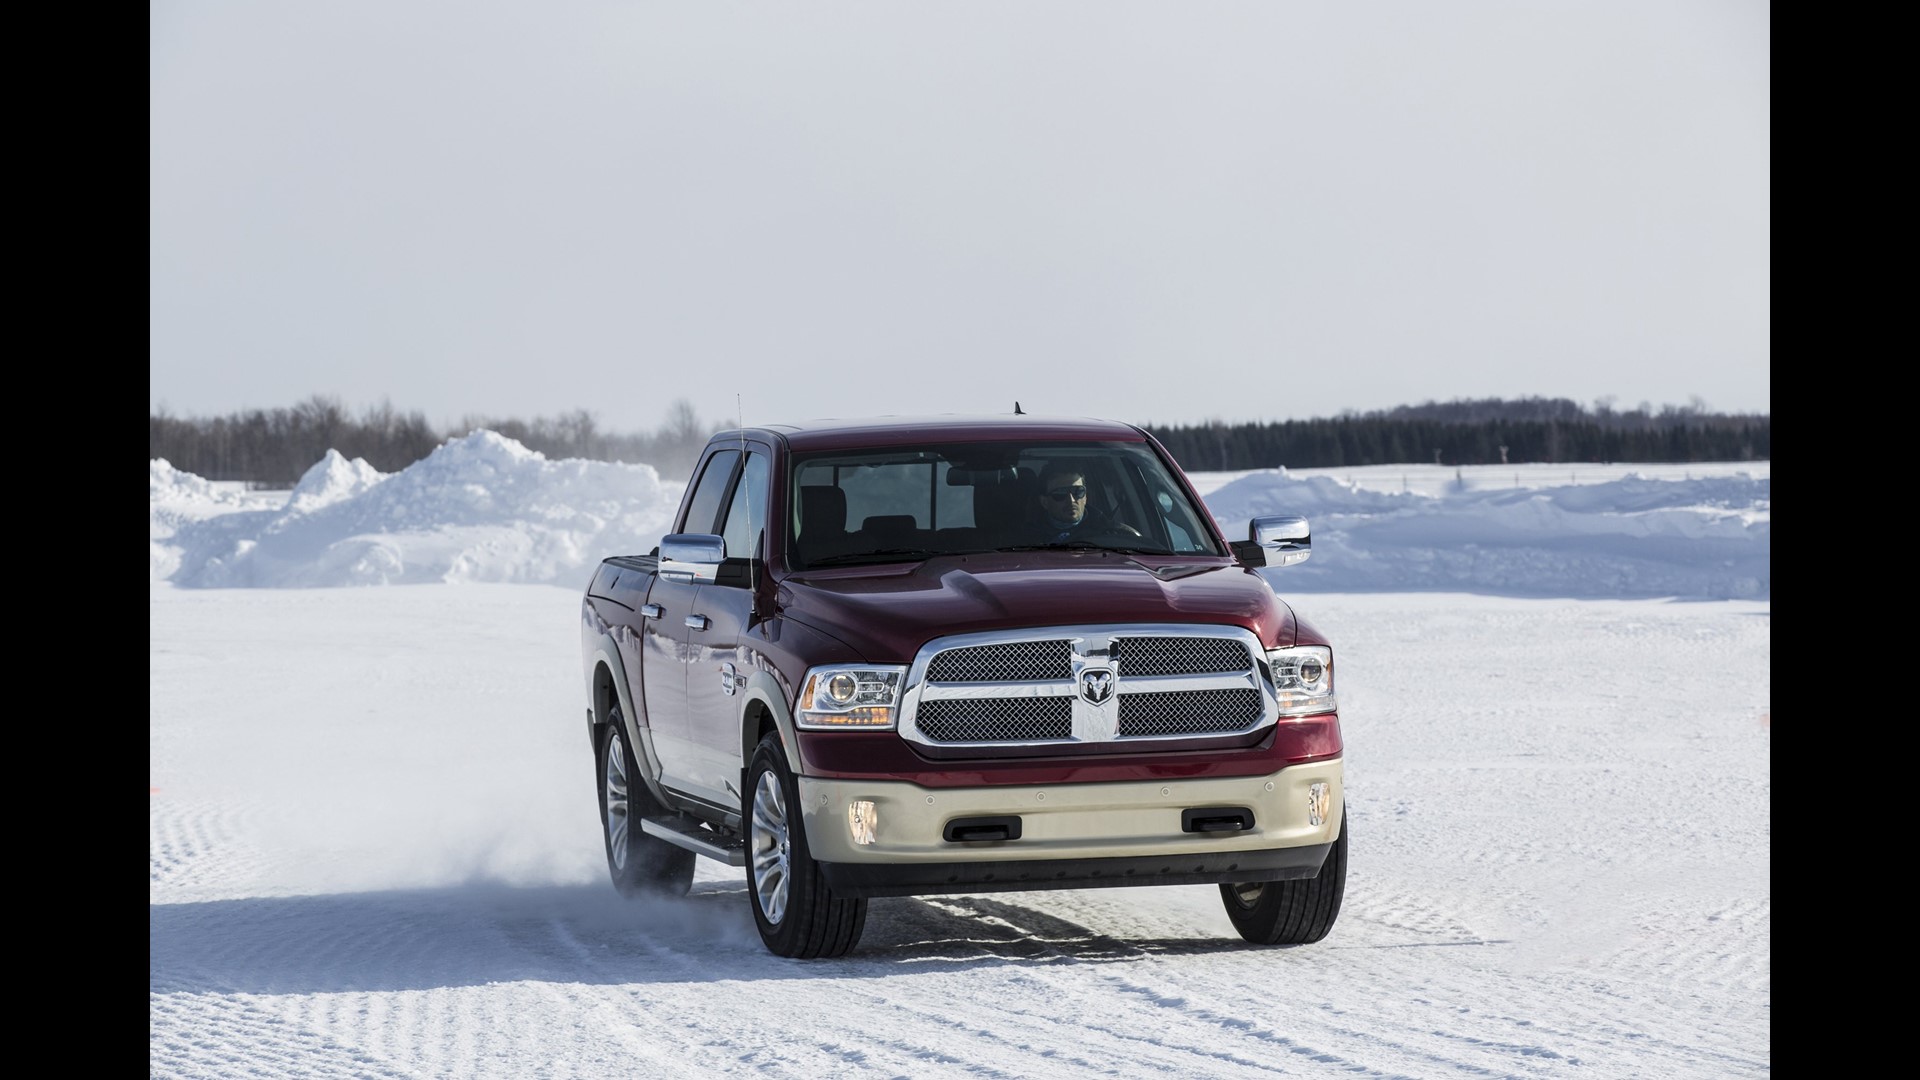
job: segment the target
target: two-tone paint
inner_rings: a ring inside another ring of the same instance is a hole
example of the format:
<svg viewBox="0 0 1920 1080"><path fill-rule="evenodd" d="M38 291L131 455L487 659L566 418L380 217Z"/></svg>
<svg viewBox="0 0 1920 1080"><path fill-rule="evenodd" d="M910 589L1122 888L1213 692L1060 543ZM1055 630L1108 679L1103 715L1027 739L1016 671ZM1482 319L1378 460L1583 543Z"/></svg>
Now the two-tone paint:
<svg viewBox="0 0 1920 1080"><path fill-rule="evenodd" d="M1036 551L944 556L914 562L792 571L785 556L789 463L794 454L934 442L1021 440L1135 441L1150 444L1196 505L1205 505L1166 452L1140 428L1103 421L1034 421L1002 416L744 429L714 436L692 475L696 481L724 455L764 454L770 466L763 557L713 581L662 574L657 556L610 558L597 569L583 601L581 629L593 736L618 703L654 794L665 806L726 828L739 827L748 758L764 733L777 732L800 784L808 840L838 890L854 896L937 890L941 887L1031 888L1033 880L1005 878L992 864L1014 860L1049 867L1059 885L1248 880L1311 876L1337 832L1341 810L1341 739L1337 713L1278 720L1237 739L1204 739L1140 747L972 748L962 758L914 745L895 731L801 731L793 723L794 700L807 669L825 663L912 664L928 641L954 635L1066 625L1162 623L1239 628L1267 649L1328 642L1241 561L1205 515L1217 555L1146 556L1104 551ZM953 816L1016 813L1032 823L1018 843L967 845L961 862L939 827ZM1228 838L1179 833L1178 807L1205 804L1254 806L1261 827ZM846 808L856 799L881 806L884 839L864 846L848 839ZM671 531L703 532L712 524L687 521L696 483L690 482ZM1310 822L1308 790L1313 784L1330 806ZM1200 852L1202 862L1165 862Z"/></svg>

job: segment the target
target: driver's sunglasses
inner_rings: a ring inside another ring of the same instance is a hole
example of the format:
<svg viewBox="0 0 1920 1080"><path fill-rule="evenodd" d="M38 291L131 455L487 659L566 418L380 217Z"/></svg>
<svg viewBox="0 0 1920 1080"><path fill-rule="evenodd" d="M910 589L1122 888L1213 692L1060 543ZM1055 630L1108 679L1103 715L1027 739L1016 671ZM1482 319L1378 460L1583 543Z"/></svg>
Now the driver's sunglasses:
<svg viewBox="0 0 1920 1080"><path fill-rule="evenodd" d="M1086 499L1087 487L1078 485L1049 490L1046 495L1049 499L1058 502L1064 502L1071 499L1077 501Z"/></svg>

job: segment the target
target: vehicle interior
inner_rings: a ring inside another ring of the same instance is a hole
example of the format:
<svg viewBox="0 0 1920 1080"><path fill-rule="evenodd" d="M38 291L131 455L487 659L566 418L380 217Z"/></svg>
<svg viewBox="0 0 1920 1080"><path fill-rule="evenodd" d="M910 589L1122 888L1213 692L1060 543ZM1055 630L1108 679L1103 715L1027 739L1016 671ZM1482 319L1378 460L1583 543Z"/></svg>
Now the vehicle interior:
<svg viewBox="0 0 1920 1080"><path fill-rule="evenodd" d="M1056 546L1105 548L1143 554L1223 554L1199 516L1202 512L1151 447L1140 443L1074 443L968 444L834 452L797 457L793 465L789 562L797 569ZM1085 488L1086 526L1063 544L1044 520L1040 478L1056 465L1079 475Z"/></svg>

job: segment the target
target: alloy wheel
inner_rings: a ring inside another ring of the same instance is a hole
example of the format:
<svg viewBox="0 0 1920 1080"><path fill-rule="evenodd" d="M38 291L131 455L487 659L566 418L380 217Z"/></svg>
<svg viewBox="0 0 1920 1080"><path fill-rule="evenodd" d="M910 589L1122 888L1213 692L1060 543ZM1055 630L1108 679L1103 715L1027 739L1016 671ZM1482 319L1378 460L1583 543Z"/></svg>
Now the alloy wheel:
<svg viewBox="0 0 1920 1080"><path fill-rule="evenodd" d="M770 924L778 925L784 917L790 885L790 829L780 782L772 771L761 772L754 795L752 819L752 872L754 889L762 912Z"/></svg>
<svg viewBox="0 0 1920 1080"><path fill-rule="evenodd" d="M610 856L616 870L624 870L628 855L628 834L631 812L629 781L626 769L626 755L623 736L617 732L610 737L607 746L604 781L606 826Z"/></svg>

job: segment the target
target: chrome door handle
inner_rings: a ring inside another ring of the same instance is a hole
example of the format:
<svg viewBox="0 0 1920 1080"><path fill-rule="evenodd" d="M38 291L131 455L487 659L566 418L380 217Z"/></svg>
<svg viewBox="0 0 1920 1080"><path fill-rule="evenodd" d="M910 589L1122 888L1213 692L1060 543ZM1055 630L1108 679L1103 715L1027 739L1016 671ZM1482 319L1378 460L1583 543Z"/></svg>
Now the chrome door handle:
<svg viewBox="0 0 1920 1080"><path fill-rule="evenodd" d="M663 609L659 604L647 603L640 608L640 613L643 617L650 618L659 618L663 613Z"/></svg>
<svg viewBox="0 0 1920 1080"><path fill-rule="evenodd" d="M693 614L687 616L684 621L685 625L690 628L696 630L706 630L709 624L709 620L707 616L700 614Z"/></svg>

